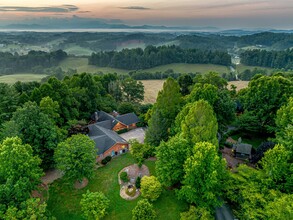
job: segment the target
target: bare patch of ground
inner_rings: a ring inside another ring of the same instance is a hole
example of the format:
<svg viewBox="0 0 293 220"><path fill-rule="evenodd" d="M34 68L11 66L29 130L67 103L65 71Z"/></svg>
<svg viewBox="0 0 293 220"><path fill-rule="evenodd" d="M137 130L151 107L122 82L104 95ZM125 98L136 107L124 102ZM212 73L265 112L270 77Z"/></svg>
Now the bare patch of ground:
<svg viewBox="0 0 293 220"><path fill-rule="evenodd" d="M57 179L61 178L63 175L61 171L59 170L54 169L54 170L47 171L43 177L41 179L42 183L47 185L53 182Z"/></svg>
<svg viewBox="0 0 293 220"><path fill-rule="evenodd" d="M83 178L83 180L81 182L77 180L74 185L74 188L77 189L81 189L87 186L89 181L88 180L87 178Z"/></svg>

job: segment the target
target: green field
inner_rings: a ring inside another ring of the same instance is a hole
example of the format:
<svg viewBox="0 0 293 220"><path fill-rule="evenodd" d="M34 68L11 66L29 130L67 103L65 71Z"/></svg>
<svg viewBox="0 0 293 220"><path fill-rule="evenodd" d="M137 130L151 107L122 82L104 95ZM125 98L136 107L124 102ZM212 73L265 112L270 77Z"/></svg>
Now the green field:
<svg viewBox="0 0 293 220"><path fill-rule="evenodd" d="M237 69L238 73L240 73L246 70L247 69L252 70L256 68L258 69L262 69L265 70L269 73L273 72L275 69L266 67L252 66L248 66L241 64L236 66L236 71Z"/></svg>
<svg viewBox="0 0 293 220"><path fill-rule="evenodd" d="M164 65L160 66L144 70L146 72L163 72L169 69L173 69L175 71L173 72L186 73L191 73L189 72L195 73L197 72L204 73L212 71L220 73L226 73L230 72L228 67L219 65L207 64L192 64L178 63L174 63L176 64L172 64Z"/></svg>
<svg viewBox="0 0 293 220"><path fill-rule="evenodd" d="M60 67L64 70L72 69L76 69L78 73L86 72L89 73L96 73L100 72L107 73L113 73L115 72L121 74L125 74L129 72L128 70L117 69L113 68L103 67L99 67L92 65L88 65L88 58L76 57L70 57L60 62L59 67Z"/></svg>
<svg viewBox="0 0 293 220"><path fill-rule="evenodd" d="M0 76L0 83L14 84L15 82L20 81L24 82L37 81L42 81L40 80L48 75L42 74L36 74L24 73L22 74L14 74L10 75Z"/></svg>
<svg viewBox="0 0 293 220"><path fill-rule="evenodd" d="M95 192L96 191L102 191L110 200L110 207L108 211L108 215L103 219L115 220L114 219L132 219L132 210L136 205L136 204L141 198L141 196L137 199L133 201L127 201L121 198L119 194L120 188L118 181L118 174L124 167L132 164L135 162L129 153L128 153L114 159L105 166L97 169L95 175L84 189L78 190L73 189L73 184L64 179L60 179L54 182L50 187L49 193L48 208L52 215L58 219L67 220L75 220L82 219L82 215L79 203L83 193L84 193L88 190ZM163 190L162 194L158 200L154 202L154 206L158 215L157 219L166 220L164 219L175 220L179 219L180 212L187 210L187 206L184 202L177 200L174 190ZM149 168L152 176L155 172L155 161L146 161L145 163Z"/></svg>

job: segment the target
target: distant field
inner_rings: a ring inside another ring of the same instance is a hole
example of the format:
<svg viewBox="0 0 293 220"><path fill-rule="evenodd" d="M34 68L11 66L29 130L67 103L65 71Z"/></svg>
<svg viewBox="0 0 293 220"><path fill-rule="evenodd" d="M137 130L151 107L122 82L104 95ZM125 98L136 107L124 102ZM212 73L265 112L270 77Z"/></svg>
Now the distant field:
<svg viewBox="0 0 293 220"><path fill-rule="evenodd" d="M159 91L162 90L165 80L141 80L142 84L143 82L145 93L144 102L147 103L155 103L156 101L157 96Z"/></svg>
<svg viewBox="0 0 293 220"><path fill-rule="evenodd" d="M88 65L88 58L76 57L69 57L70 58L66 58L64 61L60 62L59 66L64 70L72 69L76 69L78 73L86 72L89 73L96 73L102 71L100 72L107 73L113 73L115 72L119 74L125 74L129 72L128 70L117 69L113 68L103 67L99 67L92 65Z"/></svg>
<svg viewBox="0 0 293 220"><path fill-rule="evenodd" d="M19 81L26 82L35 81L39 81L43 78L47 76L48 75L42 74L33 74L26 73L22 74L16 74L10 75L0 76L0 83L14 84L15 82Z"/></svg>
<svg viewBox="0 0 293 220"><path fill-rule="evenodd" d="M247 69L252 70L256 68L259 69L263 69L267 71L269 73L273 72L275 69L266 67L252 66L248 66L241 64L236 66L236 70L240 73L246 70Z"/></svg>
<svg viewBox="0 0 293 220"><path fill-rule="evenodd" d="M188 73L192 72L195 73L197 72L204 73L212 71L220 73L226 73L230 72L229 68L225 66L209 64L191 64L179 63L175 63L177 64L172 64L164 65L148 69L147 69L143 71L150 72L163 72L169 69L173 69L175 71L173 72Z"/></svg>
<svg viewBox="0 0 293 220"><path fill-rule="evenodd" d="M231 81L229 82L228 83L228 88L230 89L231 84L232 85L234 85L238 88L235 90L239 91L241 89L248 87L249 81Z"/></svg>
<svg viewBox="0 0 293 220"><path fill-rule="evenodd" d="M79 46L75 44L70 44L63 50L66 52L71 55L82 56L88 56L92 54L93 52L92 50L82 47Z"/></svg>
<svg viewBox="0 0 293 220"><path fill-rule="evenodd" d="M144 86L145 92L144 102L147 103L155 103L159 91L162 90L165 80L141 80ZM235 90L239 91L239 90L247 87L249 82L250 81L230 81L232 82L228 82L228 87L230 90L230 85L234 84L233 85L237 86L237 89Z"/></svg>

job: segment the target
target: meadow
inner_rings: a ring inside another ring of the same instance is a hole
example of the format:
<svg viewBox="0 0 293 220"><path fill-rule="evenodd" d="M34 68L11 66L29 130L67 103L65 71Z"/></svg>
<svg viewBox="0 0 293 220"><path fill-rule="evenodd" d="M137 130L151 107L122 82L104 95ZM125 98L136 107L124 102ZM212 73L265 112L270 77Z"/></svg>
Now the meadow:
<svg viewBox="0 0 293 220"><path fill-rule="evenodd" d="M22 74L16 74L0 76L0 83L14 84L15 82L20 81L24 82L37 81L42 81L40 80L48 75L42 74L38 74L24 73Z"/></svg>

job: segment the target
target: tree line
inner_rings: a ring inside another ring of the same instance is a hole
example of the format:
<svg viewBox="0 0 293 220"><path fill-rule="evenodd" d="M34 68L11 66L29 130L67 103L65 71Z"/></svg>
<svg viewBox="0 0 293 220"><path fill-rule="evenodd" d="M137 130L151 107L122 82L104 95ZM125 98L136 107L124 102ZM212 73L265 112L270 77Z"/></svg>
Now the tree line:
<svg viewBox="0 0 293 220"><path fill-rule="evenodd" d="M8 52L0 52L0 73L7 74L22 72L28 71L33 72L44 69L44 68L48 68L56 66L61 61L67 57L67 53L61 50L57 50L57 51L50 52L38 51L30 51L28 54L24 55L13 54Z"/></svg>
<svg viewBox="0 0 293 220"><path fill-rule="evenodd" d="M158 47L152 46L147 46L144 50L140 48L132 49L124 49L121 51L104 51L92 54L89 58L89 64L104 67L109 67L125 69L144 69L151 68L156 66L168 64L173 63L192 63L211 64L226 65L226 66L231 64L231 59L230 55L226 52L220 51L214 51L195 49L183 49L177 46L162 46Z"/></svg>
<svg viewBox="0 0 293 220"><path fill-rule="evenodd" d="M260 66L274 68L283 69L281 68L288 69L292 69L293 67L293 50L291 49L286 49L288 50L281 51L277 51L257 50L248 50L240 54L241 59L241 63L250 66Z"/></svg>

